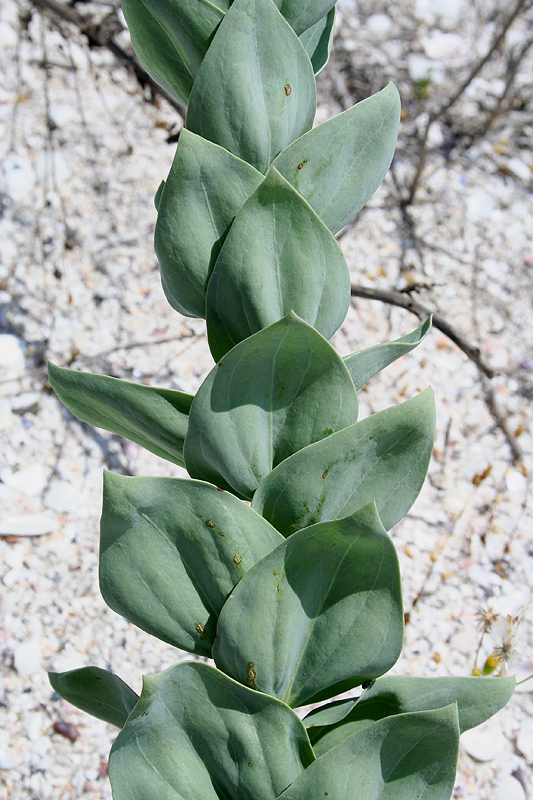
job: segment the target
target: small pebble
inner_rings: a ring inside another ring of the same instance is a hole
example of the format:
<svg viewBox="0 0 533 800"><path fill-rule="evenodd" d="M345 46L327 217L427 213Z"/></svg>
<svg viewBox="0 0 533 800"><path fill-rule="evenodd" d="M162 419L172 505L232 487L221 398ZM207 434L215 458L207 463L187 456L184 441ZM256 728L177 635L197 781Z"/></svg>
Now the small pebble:
<svg viewBox="0 0 533 800"><path fill-rule="evenodd" d="M73 485L66 481L59 480L53 482L44 497L44 504L52 510L59 513L68 512L74 509L79 501L79 493Z"/></svg>
<svg viewBox="0 0 533 800"><path fill-rule="evenodd" d="M53 728L55 732L68 739L72 742L75 742L79 737L79 731L77 727L71 723L66 721L57 721L53 723Z"/></svg>
<svg viewBox="0 0 533 800"><path fill-rule="evenodd" d="M0 334L0 368L17 369L23 369L25 362L25 345L23 341L17 337L11 334Z"/></svg>
<svg viewBox="0 0 533 800"><path fill-rule="evenodd" d="M486 192L478 191L468 197L466 205L467 206L466 210L467 218L472 222L476 223L490 218L494 211L495 207L495 201L492 196Z"/></svg>
<svg viewBox="0 0 533 800"><path fill-rule="evenodd" d="M471 757L480 762L491 761L495 759L503 753L506 747L507 742L502 730L500 722L492 717L489 721L478 727L467 731L461 736L461 744L464 749Z"/></svg>
<svg viewBox="0 0 533 800"><path fill-rule="evenodd" d="M7 467L0 469L0 480L9 487L18 491L28 496L38 496L43 490L47 481L47 473L41 465L34 464L17 471L13 471Z"/></svg>
<svg viewBox="0 0 533 800"><path fill-rule="evenodd" d="M517 779L512 776L507 776L497 782L494 788L494 792L492 796L493 800L526 800L526 794L522 785Z"/></svg>
<svg viewBox="0 0 533 800"><path fill-rule="evenodd" d="M15 649L13 657L13 664L15 669L19 675L33 675L41 669L42 653L42 646L40 638L34 637L18 645Z"/></svg>
<svg viewBox="0 0 533 800"><path fill-rule="evenodd" d="M380 13L370 15L366 21L366 26L374 33L385 34L393 27L393 22L387 14Z"/></svg>
<svg viewBox="0 0 533 800"><path fill-rule="evenodd" d="M25 514L24 515L10 516L0 520L0 536L39 536L48 534L58 529L59 523L56 515L48 513Z"/></svg>
<svg viewBox="0 0 533 800"><path fill-rule="evenodd" d="M533 720L528 718L521 726L517 740L517 747L529 764L533 764Z"/></svg>
<svg viewBox="0 0 533 800"><path fill-rule="evenodd" d="M4 188L7 195L16 203L26 200L32 191L35 184L36 178L32 163L28 158L15 155L11 155L4 159L2 171Z"/></svg>

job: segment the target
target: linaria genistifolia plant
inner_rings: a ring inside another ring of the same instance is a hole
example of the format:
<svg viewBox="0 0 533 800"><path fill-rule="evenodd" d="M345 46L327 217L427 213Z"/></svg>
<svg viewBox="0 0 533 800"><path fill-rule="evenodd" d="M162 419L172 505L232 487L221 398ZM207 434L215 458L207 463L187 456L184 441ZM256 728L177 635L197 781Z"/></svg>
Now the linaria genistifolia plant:
<svg viewBox="0 0 533 800"><path fill-rule="evenodd" d="M158 639L215 662L184 661L145 679L140 697L118 677L95 666L49 676L55 690L71 703L121 728L110 753L109 770L114 800L416 800L448 800L453 790L460 733L492 716L513 694L514 678L418 678L386 675L400 656L404 631L398 558L389 530L409 511L424 481L434 441L435 411L431 389L357 423L357 390L381 369L423 341L431 321L404 338L341 358L327 341L343 323L350 300L349 269L333 236L359 211L381 183L393 156L400 118L399 96L393 84L315 129L316 75L327 63L335 12L332 0L122 0L136 52L151 76L189 108L171 171L155 197L158 214L155 242L166 297L179 313L206 319L209 347L216 363L195 396L50 366L50 382L65 405L82 420L117 433L186 468L192 479L127 477L105 473L99 570L102 595L111 608ZM335 696L358 687L358 697L332 701ZM294 710L311 703L316 707L302 719Z"/></svg>

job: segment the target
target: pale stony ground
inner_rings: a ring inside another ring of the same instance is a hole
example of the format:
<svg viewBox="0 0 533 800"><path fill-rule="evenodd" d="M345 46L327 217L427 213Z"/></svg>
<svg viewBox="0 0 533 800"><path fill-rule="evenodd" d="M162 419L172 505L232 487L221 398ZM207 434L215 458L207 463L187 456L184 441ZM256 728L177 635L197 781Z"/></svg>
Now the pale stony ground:
<svg viewBox="0 0 533 800"><path fill-rule="evenodd" d="M139 691L141 674L158 671L184 656L136 629L105 607L97 588L97 556L102 467L140 475L178 474L180 470L120 438L78 423L62 408L47 385L45 361L194 392L211 367L202 321L182 319L169 308L162 293L152 243L155 214L152 197L170 165L175 147L164 141L178 117L164 104L145 103L135 82L105 51L87 49L81 38L65 38L23 2L3 0L0 17L0 614L2 621L2 677L0 681L0 799L33 800L111 797L104 767L115 730L75 710L52 694L45 672L92 664L113 670ZM363 415L402 401L430 384L435 388L438 411L437 439L429 479L411 514L392 532L401 556L406 611L411 611L404 653L395 671L418 675L470 675L479 641L476 612L487 605L522 618L515 639L519 677L533 673L531 586L533 582L532 507L529 476L532 472L533 334L532 59L522 59L511 94L512 106L482 138L470 140L504 87L506 55L530 36L527 15L513 25L503 46L454 109L431 130L428 158L408 225L399 210L398 191L414 173L415 131L423 127L425 106L450 96L475 58L482 56L496 28L498 3L461 0L339 2L338 36L332 63L319 80L319 122L395 79L403 96L404 118L395 166L397 187L390 176L341 241L355 283L394 289L420 283L432 286L415 297L445 316L499 374L491 382L496 403L522 453L522 463L513 463L509 446L488 410L477 368L436 329L416 351L374 379L361 396ZM466 736L454 796L474 800L519 800L533 796L530 779L533 762L532 680L486 728ZM333 341L342 354L407 333L418 324L415 317L377 302L357 300ZM74 743L53 730L58 721L72 722L80 734ZM487 635L477 662L482 663L499 640ZM423 78L429 68L434 81L425 88Z"/></svg>

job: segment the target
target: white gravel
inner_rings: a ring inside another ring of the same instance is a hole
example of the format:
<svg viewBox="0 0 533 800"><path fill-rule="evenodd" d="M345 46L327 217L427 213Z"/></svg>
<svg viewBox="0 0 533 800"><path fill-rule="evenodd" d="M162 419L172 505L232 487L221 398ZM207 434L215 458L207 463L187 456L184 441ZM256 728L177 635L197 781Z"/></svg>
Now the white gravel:
<svg viewBox="0 0 533 800"><path fill-rule="evenodd" d="M78 423L59 404L47 385L44 360L194 392L212 365L202 321L184 319L170 309L162 293L152 243L155 218L153 195L169 168L175 147L164 142L177 116L164 103L146 104L135 81L104 52L87 49L82 39L64 37L35 13L25 30L18 17L25 4L4 0L0 12L0 601L3 677L0 683L0 799L19 800L104 800L112 795L104 772L115 730L75 709L53 695L44 670L62 671L90 663L113 670L139 691L141 675L166 667L184 655L141 632L106 608L99 594L96 574L102 467L143 475L178 475L182 471L122 439ZM505 77L504 54L497 54L453 110L432 129L428 157L412 214L417 237L403 221L390 175L341 242L355 282L384 287L430 284L419 300L439 310L500 374L491 381L496 403L523 455L523 464L513 464L508 445L487 406L476 367L437 329L419 348L372 381L360 396L363 416L403 400L431 384L438 399L438 430L430 476L411 514L393 532L402 564L406 610L411 612L404 653L395 671L416 675L470 675L479 641L476 612L489 604L502 614L519 614L517 670L522 678L533 672L531 588L533 581L531 474L532 470L533 337L531 333L533 246L531 55L519 66L512 110L496 120L488 135L466 147L469 132L482 121ZM474 55L482 54L495 31L491 2L416 0L386 4L373 0L341 0L335 56L319 82L319 122L394 78L402 93L405 114L395 167L400 186L413 174L414 132L424 127L425 105L452 95ZM532 765L531 680L486 729L469 733L462 748L455 797L471 800L522 800ZM334 342L342 354L405 334L419 324L414 317L376 302L356 300ZM528 33L525 20L518 20L508 35L505 47L522 46ZM417 87L422 60L434 62L438 83ZM74 724L80 734L73 743L53 729L60 720ZM498 641L487 634L477 662L482 664Z"/></svg>

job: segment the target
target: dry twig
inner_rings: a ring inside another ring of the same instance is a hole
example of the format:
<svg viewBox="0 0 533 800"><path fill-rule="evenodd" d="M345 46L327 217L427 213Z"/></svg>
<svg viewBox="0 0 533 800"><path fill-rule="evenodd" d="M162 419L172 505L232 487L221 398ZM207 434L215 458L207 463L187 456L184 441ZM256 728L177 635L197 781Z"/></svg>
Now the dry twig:
<svg viewBox="0 0 533 800"><path fill-rule="evenodd" d="M408 192L407 196L402 199L402 205L407 206L412 205L425 164L428 140L430 129L434 122L443 117L457 102L490 59L502 43L510 27L521 13L532 6L531 0L517 0L516 4L504 20L488 49L486 53L472 68L467 77L452 96L438 109L430 112L421 140L416 171Z"/></svg>
<svg viewBox="0 0 533 800"><path fill-rule="evenodd" d="M119 60L132 71L142 87L149 86L153 95L158 95L165 99L180 115L185 120L186 108L160 86L156 82L142 67L135 56L129 54L114 41L113 37L102 30L97 24L83 17L74 9L57 0L31 0L34 6L55 18L74 25L80 32L88 38L90 44L110 50Z"/></svg>
<svg viewBox="0 0 533 800"><path fill-rule="evenodd" d="M424 319L433 314L433 325L458 346L486 377L493 378L496 373L484 363L481 357L480 350L466 341L442 316L416 301L406 292L366 287L352 284L351 291L352 296L379 301L391 305L403 308L415 315L420 319Z"/></svg>
<svg viewBox="0 0 533 800"><path fill-rule="evenodd" d="M502 432L509 447L514 461L519 463L523 463L523 455L507 425L506 420L498 409L493 390L487 380L492 378L496 375L495 371L486 365L482 359L479 349L469 343L461 336L457 332L450 323L439 314L414 300L410 295L404 292L366 287L352 284L351 292L352 297L359 297L372 300L376 300L387 304L403 308L421 319L433 315L433 325L455 343L476 366L481 374L481 380L485 402L497 426Z"/></svg>

